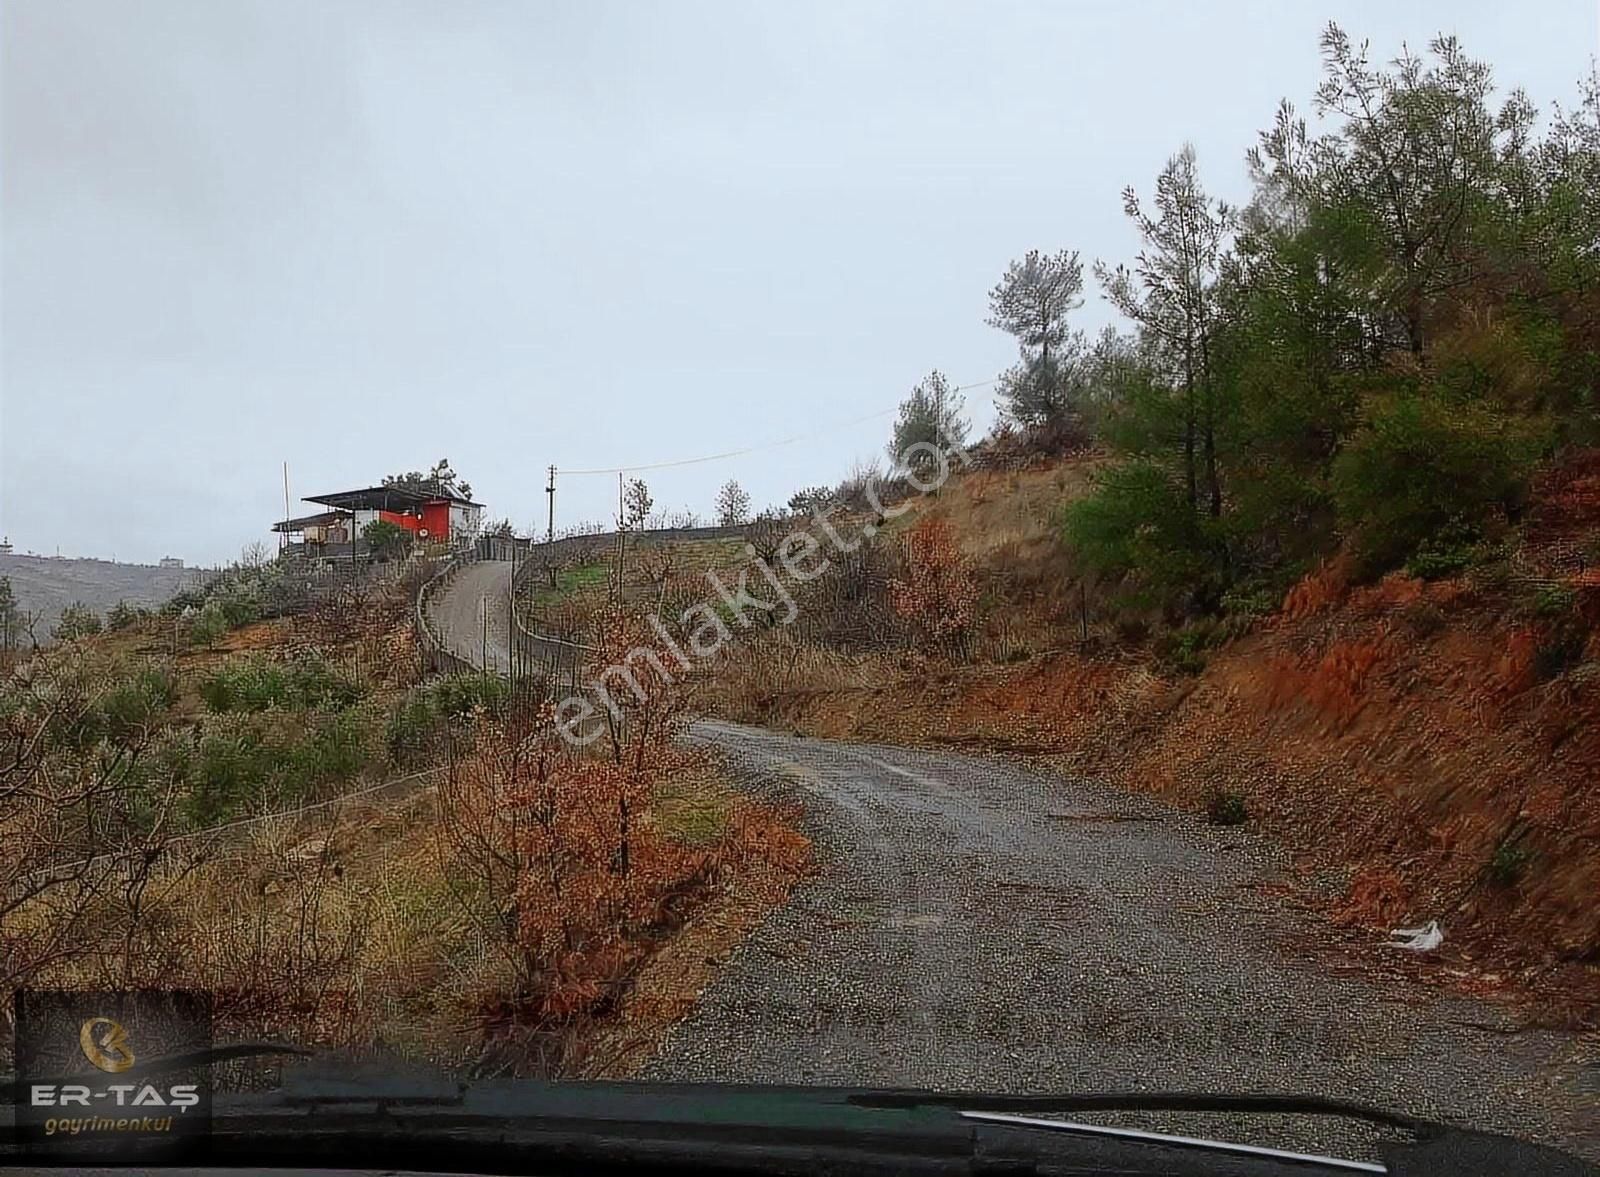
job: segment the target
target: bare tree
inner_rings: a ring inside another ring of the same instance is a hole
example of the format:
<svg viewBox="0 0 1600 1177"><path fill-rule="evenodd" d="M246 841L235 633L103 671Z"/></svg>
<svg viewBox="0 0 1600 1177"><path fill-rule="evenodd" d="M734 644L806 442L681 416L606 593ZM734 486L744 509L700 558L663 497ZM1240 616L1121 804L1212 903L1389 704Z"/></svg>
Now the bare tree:
<svg viewBox="0 0 1600 1177"><path fill-rule="evenodd" d="M773 563L782 544L793 532L794 528L775 512L765 511L744 528L744 535L747 543L754 553L755 558L769 565Z"/></svg>
<svg viewBox="0 0 1600 1177"><path fill-rule="evenodd" d="M16 687L0 729L0 991L28 984L64 962L100 951L134 934L143 910L137 905L108 913L104 907L128 882L147 874L170 842L175 791L140 778L133 771L154 737L149 725L136 723L119 732L117 738L81 748L64 733L83 731L96 710L97 689L76 664L35 662L27 679ZM90 917L102 921L92 936L84 933Z"/></svg>
<svg viewBox="0 0 1600 1177"><path fill-rule="evenodd" d="M736 480L730 480L718 490L715 503L719 524L723 526L737 526L744 523L750 516L752 502L751 497Z"/></svg>
<svg viewBox="0 0 1600 1177"><path fill-rule="evenodd" d="M665 601L668 587L678 573L679 549L677 545L669 543L659 543L644 548L637 557L636 564L652 591L655 610L658 616Z"/></svg>
<svg viewBox="0 0 1600 1177"><path fill-rule="evenodd" d="M626 483L623 499L623 526L635 530L643 527L650 515L653 507L653 499L646 484L642 479L634 478Z"/></svg>

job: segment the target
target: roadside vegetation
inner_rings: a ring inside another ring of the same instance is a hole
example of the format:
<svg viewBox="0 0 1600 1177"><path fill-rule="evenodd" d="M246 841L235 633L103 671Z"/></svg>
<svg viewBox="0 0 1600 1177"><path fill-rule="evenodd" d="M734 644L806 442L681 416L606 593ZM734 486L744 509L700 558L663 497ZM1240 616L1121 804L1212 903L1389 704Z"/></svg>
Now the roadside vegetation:
<svg viewBox="0 0 1600 1177"><path fill-rule="evenodd" d="M1122 202L1144 245L1127 263L1038 250L1010 264L991 293L991 323L1017 339L1018 362L1001 380L1003 419L935 493L907 497L901 469L883 475L879 499L909 508L891 520L876 514L851 484L796 493L797 513L824 501L877 534L796 591L797 619L747 636L712 676L711 706L726 716L838 736L970 744L1050 757L1069 769L1172 795L1218 824L1265 826L1341 884L1329 913L1351 929L1440 917L1451 930L1441 961L1479 985L1550 981L1591 1012L1600 937L1600 804L1592 789L1600 763L1600 249L1600 81L1589 79L1577 108L1540 109L1523 93L1495 96L1489 69L1449 38L1386 65L1330 26L1310 121L1286 103L1247 155L1254 196L1237 209L1208 196L1194 152L1182 147L1152 183L1131 184ZM960 405L934 372L906 400L890 446L962 433ZM1126 323L1089 339L1071 323L1094 286Z"/></svg>
<svg viewBox="0 0 1600 1177"><path fill-rule="evenodd" d="M303 575L293 564L246 561L193 595L10 660L0 683L0 994L21 986L168 986L205 988L216 997L219 1035L278 1035L315 1045L372 1046L479 1071L561 1076L606 1073L665 1029L660 1002L691 1000L685 993L634 992L635 979L699 916L725 928L759 918L804 869L808 847L783 814L732 793L714 761L675 742L689 699L687 686L627 704L598 746L581 753L557 737L541 685L471 674L425 680L412 635L412 603L429 567L279 594ZM636 616L607 614L614 641L640 633Z"/></svg>

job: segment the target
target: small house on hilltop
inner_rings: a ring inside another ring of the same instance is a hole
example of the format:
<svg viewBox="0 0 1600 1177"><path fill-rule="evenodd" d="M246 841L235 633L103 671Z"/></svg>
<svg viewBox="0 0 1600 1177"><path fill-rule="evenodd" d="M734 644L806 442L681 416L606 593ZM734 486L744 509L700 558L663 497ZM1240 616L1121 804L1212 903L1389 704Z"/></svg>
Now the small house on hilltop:
<svg viewBox="0 0 1600 1177"><path fill-rule="evenodd" d="M427 485L386 485L305 497L304 501L330 508L322 512L277 522L271 530L287 537L291 547L311 556L349 556L352 540L357 544L356 555L366 554L361 539L364 528L379 520L394 524L427 543L459 545L475 540L482 526L483 508L447 481Z"/></svg>

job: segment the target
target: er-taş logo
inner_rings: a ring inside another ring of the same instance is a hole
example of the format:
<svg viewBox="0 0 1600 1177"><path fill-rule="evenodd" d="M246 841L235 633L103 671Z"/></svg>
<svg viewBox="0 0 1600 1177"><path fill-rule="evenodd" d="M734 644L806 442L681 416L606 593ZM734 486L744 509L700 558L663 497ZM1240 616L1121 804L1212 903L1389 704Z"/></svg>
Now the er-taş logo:
<svg viewBox="0 0 1600 1177"><path fill-rule="evenodd" d="M132 1067L136 1058L128 1043L126 1030L114 1020L102 1016L85 1021L80 1028L80 1044L87 1059L96 1067L108 1073L120 1073Z"/></svg>

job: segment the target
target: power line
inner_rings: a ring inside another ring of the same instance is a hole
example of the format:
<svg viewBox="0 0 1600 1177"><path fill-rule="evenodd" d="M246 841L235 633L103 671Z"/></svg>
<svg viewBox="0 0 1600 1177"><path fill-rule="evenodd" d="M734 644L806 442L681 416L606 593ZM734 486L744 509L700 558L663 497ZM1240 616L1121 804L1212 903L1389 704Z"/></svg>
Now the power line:
<svg viewBox="0 0 1600 1177"><path fill-rule="evenodd" d="M558 472L563 476L592 475L613 475L694 465L723 460L781 447L829 434L845 428L887 416L898 411L898 405L846 421L835 423L817 430L781 439L714 454L691 458L619 467L572 470L563 468ZM992 386L1002 378L996 378L961 386L950 390L955 393Z"/></svg>

